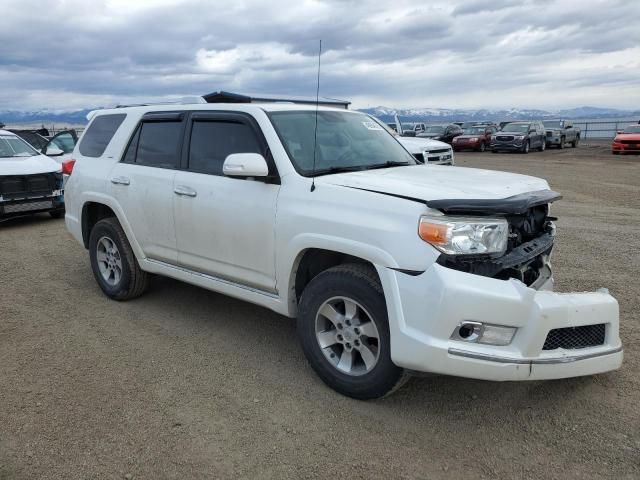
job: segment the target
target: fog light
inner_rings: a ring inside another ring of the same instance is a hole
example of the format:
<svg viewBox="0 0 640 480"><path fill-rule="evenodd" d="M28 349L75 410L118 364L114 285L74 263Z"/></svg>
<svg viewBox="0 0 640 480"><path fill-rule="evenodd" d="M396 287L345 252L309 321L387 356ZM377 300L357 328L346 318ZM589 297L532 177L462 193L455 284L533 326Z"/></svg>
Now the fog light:
<svg viewBox="0 0 640 480"><path fill-rule="evenodd" d="M450 339L472 343L476 343L500 346L510 345L516 331L516 327L510 327L484 324L480 322L470 321L463 321L454 330Z"/></svg>

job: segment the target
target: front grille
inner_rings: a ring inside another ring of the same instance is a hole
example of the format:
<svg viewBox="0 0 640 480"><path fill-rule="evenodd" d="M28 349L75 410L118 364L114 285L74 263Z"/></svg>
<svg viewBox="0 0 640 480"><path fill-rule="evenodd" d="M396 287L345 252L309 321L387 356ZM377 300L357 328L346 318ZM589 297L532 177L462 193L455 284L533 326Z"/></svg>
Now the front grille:
<svg viewBox="0 0 640 480"><path fill-rule="evenodd" d="M437 154L449 153L450 149L446 148L444 149L438 149L425 151L425 153L430 154L428 155Z"/></svg>
<svg viewBox="0 0 640 480"><path fill-rule="evenodd" d="M30 175L4 176L0 177L0 195L4 200L23 199L36 197L51 196L54 190L58 190L62 188L62 174L54 172Z"/></svg>
<svg viewBox="0 0 640 480"><path fill-rule="evenodd" d="M45 210L53 208L53 200L48 200L46 201L24 202L23 203L11 204L4 206L4 213L17 213L33 211L40 210Z"/></svg>
<svg viewBox="0 0 640 480"><path fill-rule="evenodd" d="M546 135L547 137L551 137L553 136L553 132L551 131L546 131Z"/></svg>
<svg viewBox="0 0 640 480"><path fill-rule="evenodd" d="M549 332L543 346L543 350L553 350L561 348L566 349L578 349L603 345L605 340L605 324L592 325L554 329Z"/></svg>
<svg viewBox="0 0 640 480"><path fill-rule="evenodd" d="M633 144L637 144L640 145L640 140L620 140L620 143L629 145Z"/></svg>
<svg viewBox="0 0 640 480"><path fill-rule="evenodd" d="M514 140L514 136L510 135L511 136L503 135L496 135L496 140L501 141L512 141Z"/></svg>

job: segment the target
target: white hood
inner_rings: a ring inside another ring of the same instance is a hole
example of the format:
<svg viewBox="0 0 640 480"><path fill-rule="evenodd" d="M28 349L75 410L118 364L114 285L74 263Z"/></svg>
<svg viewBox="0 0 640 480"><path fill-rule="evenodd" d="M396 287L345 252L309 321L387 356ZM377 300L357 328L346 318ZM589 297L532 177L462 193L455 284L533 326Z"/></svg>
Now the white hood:
<svg viewBox="0 0 640 480"><path fill-rule="evenodd" d="M397 137L397 139L411 154L422 153L426 150L440 149L444 149L451 148L449 144L439 141L426 138L416 137Z"/></svg>
<svg viewBox="0 0 640 480"><path fill-rule="evenodd" d="M61 172L61 165L49 157L42 155L37 155L30 157L10 157L8 158L0 157L0 176L11 175L26 175L42 173L57 172Z"/></svg>
<svg viewBox="0 0 640 480"><path fill-rule="evenodd" d="M461 167L443 167L431 165L417 165L329 175L317 177L315 182L356 188L427 201L445 199L501 199L524 193L549 189L548 182L539 178L511 173Z"/></svg>

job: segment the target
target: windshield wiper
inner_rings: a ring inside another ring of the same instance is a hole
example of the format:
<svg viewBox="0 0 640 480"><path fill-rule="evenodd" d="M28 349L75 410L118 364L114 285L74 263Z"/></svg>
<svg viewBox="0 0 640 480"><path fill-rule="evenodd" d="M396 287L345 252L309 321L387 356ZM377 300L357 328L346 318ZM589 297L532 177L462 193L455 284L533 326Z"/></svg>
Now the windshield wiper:
<svg viewBox="0 0 640 480"><path fill-rule="evenodd" d="M388 161L383 163L370 165L366 166L364 169L368 170L372 169L389 168L387 167L404 166L409 165L409 162L400 162Z"/></svg>
<svg viewBox="0 0 640 480"><path fill-rule="evenodd" d="M362 171L368 167L365 165L358 166L334 166L326 168L314 170L316 171L311 173L315 174L312 176L316 176L328 174L341 173L357 171Z"/></svg>

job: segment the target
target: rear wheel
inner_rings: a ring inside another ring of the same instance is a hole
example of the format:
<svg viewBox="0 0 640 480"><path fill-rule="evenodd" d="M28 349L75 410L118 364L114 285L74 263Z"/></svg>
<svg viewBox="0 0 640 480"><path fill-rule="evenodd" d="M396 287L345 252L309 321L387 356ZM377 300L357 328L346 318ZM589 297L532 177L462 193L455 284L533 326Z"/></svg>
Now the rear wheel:
<svg viewBox="0 0 640 480"><path fill-rule="evenodd" d="M559 149L563 149L565 148L565 144L566 140L565 137L561 137L559 146L558 147Z"/></svg>
<svg viewBox="0 0 640 480"><path fill-rule="evenodd" d="M345 264L329 269L315 277L304 290L300 303L297 327L303 350L307 359L314 370L327 385L342 394L359 399L372 399L388 395L401 386L408 377L403 370L392 363L390 353L390 337L385 299L375 270L370 266L358 264Z"/></svg>
<svg viewBox="0 0 640 480"><path fill-rule="evenodd" d="M479 151L481 152L485 152L486 150L486 144L483 142L481 142L479 147Z"/></svg>
<svg viewBox="0 0 640 480"><path fill-rule="evenodd" d="M543 140L539 149L541 151L539 152L544 152L546 148L546 141Z"/></svg>
<svg viewBox="0 0 640 480"><path fill-rule="evenodd" d="M112 217L101 220L94 226L91 232L89 242L89 254L94 277L104 293L111 298L117 300L127 300L135 298L143 294L149 283L149 274L141 270L124 232L117 219Z"/></svg>
<svg viewBox="0 0 640 480"><path fill-rule="evenodd" d="M577 135L574 140L571 143L572 148L576 148L578 146L579 142L579 138Z"/></svg>

